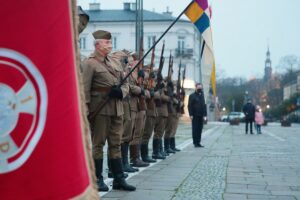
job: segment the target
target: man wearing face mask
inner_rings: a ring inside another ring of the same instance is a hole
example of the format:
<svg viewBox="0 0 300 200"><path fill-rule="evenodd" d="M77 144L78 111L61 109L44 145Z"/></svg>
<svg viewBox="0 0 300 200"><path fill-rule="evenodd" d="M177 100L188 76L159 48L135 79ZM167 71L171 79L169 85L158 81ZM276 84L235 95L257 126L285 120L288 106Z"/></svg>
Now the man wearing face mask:
<svg viewBox="0 0 300 200"><path fill-rule="evenodd" d="M205 101L202 84L198 83L196 85L196 91L189 96L188 109L190 117L192 121L192 129L193 143L196 148L199 147L204 147L201 143L201 138L203 126L203 121L206 120L207 113Z"/></svg>
<svg viewBox="0 0 300 200"><path fill-rule="evenodd" d="M122 67L120 61L110 55L112 48L111 37L111 33L101 30L99 30L93 33L95 49L95 51L84 61L83 72L84 85L85 89L86 102L89 109L89 113L94 113L95 117L90 122L92 133L93 155L95 166L98 188L101 191L107 191L108 187L104 183L102 174L103 168L103 148L107 140L110 160L109 160L114 178L113 183L113 189L121 189L131 191L136 189L134 186L127 184L123 174L121 155L121 140L123 132L123 113L124 115L122 100L128 94L129 90L127 82L120 87L116 86L120 83L124 76ZM107 100L101 110L95 113L98 106L104 102Z"/></svg>

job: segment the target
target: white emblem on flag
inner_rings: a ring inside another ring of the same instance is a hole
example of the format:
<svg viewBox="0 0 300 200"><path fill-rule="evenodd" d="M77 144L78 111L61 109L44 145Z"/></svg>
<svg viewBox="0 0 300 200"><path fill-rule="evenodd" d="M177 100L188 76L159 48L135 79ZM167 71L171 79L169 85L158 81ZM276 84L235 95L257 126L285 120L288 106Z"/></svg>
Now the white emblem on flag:
<svg viewBox="0 0 300 200"><path fill-rule="evenodd" d="M36 66L25 56L13 50L0 48L0 130L0 173L7 173L17 169L23 165L29 158L36 146L43 132L46 119L47 107L47 89L44 79Z"/></svg>

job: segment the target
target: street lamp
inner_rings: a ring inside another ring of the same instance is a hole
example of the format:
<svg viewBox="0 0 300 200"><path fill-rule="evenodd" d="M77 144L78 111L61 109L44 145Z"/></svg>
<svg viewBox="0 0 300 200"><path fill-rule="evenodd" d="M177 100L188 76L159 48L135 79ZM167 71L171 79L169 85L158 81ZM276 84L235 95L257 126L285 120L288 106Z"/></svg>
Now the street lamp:
<svg viewBox="0 0 300 200"><path fill-rule="evenodd" d="M270 109L270 105L269 104L265 107L268 109Z"/></svg>
<svg viewBox="0 0 300 200"><path fill-rule="evenodd" d="M225 106L224 108L223 106L222 111L224 111L225 113L226 109Z"/></svg>

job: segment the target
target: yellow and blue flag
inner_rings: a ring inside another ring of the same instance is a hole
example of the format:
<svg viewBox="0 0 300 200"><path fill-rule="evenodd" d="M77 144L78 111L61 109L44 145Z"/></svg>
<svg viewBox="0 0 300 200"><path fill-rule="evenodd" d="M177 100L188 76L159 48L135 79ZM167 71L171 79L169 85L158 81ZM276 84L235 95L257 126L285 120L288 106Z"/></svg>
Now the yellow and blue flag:
<svg viewBox="0 0 300 200"><path fill-rule="evenodd" d="M213 95L216 96L216 89L215 66L215 62L213 49L212 34L210 23L211 9L208 5L208 4L207 0L194 0L188 7L185 12L186 16L192 21L197 28L201 34L203 39L204 44L203 49L203 53L201 59L201 66L203 66L203 72L205 73L202 75L210 78L208 79L203 78L203 83L204 87L209 85L209 80L212 86Z"/></svg>

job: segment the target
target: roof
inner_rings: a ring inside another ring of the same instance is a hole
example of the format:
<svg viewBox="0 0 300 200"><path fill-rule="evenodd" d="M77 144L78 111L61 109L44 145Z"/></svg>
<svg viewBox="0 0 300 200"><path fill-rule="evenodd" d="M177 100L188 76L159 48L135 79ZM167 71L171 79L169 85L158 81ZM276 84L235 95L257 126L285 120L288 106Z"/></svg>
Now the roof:
<svg viewBox="0 0 300 200"><path fill-rule="evenodd" d="M87 13L90 17L90 22L135 22L136 18L135 11L131 10L86 10ZM174 16L167 14L162 14L145 10L143 12L143 18L144 22L163 21L174 21L176 18ZM181 19L178 21L183 22L190 22L187 20Z"/></svg>

